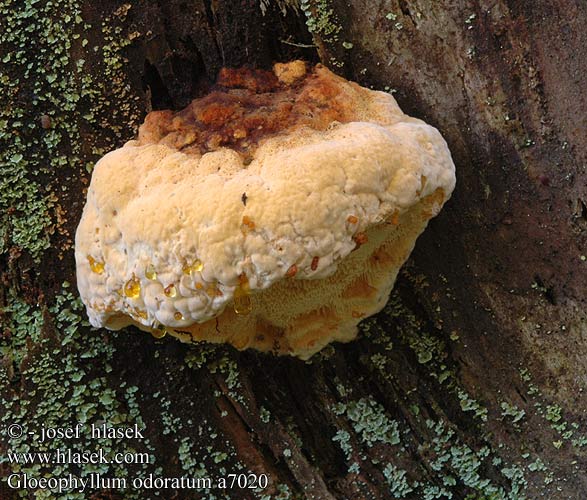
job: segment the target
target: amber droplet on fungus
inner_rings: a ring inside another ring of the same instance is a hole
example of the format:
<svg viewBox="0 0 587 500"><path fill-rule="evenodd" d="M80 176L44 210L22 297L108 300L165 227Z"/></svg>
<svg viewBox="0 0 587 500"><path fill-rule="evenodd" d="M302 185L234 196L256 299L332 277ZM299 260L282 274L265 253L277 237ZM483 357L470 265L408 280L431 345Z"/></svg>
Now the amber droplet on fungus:
<svg viewBox="0 0 587 500"><path fill-rule="evenodd" d="M159 324L155 326L154 326L152 330L151 329L151 334L154 338L159 339L160 339L166 336L167 332L167 330L164 325Z"/></svg>
<svg viewBox="0 0 587 500"><path fill-rule="evenodd" d="M104 262L98 261L95 260L91 255L87 257L91 271L97 274L101 274L104 272L104 268L105 266Z"/></svg>
<svg viewBox="0 0 587 500"><path fill-rule="evenodd" d="M187 264L185 264L182 268L183 273L187 275L193 274L195 272L201 272L203 269L203 263L198 259L197 259L191 263Z"/></svg>
<svg viewBox="0 0 587 500"><path fill-rule="evenodd" d="M157 273L153 265L151 264L147 266L147 268L145 270L145 277L150 280L156 280L157 278Z"/></svg>
<svg viewBox="0 0 587 500"><path fill-rule="evenodd" d="M239 278L239 284L235 290L234 295L234 309L236 314L244 315L249 314L252 310L252 301L250 295L250 288L248 279L244 273Z"/></svg>
<svg viewBox="0 0 587 500"><path fill-rule="evenodd" d="M126 282L124 288L124 293L126 297L131 298L139 298L141 290L140 280L134 276Z"/></svg>

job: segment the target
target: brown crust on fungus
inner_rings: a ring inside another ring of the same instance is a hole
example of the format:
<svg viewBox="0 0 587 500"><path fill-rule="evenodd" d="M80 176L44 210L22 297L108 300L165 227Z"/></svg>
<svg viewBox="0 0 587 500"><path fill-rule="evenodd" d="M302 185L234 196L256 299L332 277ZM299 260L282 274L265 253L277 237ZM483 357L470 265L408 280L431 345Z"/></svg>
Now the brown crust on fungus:
<svg viewBox="0 0 587 500"><path fill-rule="evenodd" d="M194 101L181 111L156 111L149 113L139 131L138 144L160 143L186 153L203 154L226 147L247 155L253 155L260 140L303 126L318 130L324 130L334 122L346 123L353 120L355 116L351 100L347 98L329 72L321 71L321 64L308 71L299 71L281 81L271 72L246 68L224 69L220 72L217 83L210 94Z"/></svg>
<svg viewBox="0 0 587 500"><path fill-rule="evenodd" d="M279 81L274 72L270 71L244 67L242 68L222 68L219 73L217 80L217 85L228 89L233 88L233 89L240 88L249 90L255 93L265 93L273 91L279 85Z"/></svg>

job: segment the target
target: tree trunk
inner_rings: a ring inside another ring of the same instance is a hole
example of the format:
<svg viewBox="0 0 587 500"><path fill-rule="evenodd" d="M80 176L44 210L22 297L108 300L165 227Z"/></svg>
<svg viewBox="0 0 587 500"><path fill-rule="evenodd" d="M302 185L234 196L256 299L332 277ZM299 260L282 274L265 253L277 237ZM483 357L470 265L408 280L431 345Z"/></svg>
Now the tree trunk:
<svg viewBox="0 0 587 500"><path fill-rule="evenodd" d="M581 499L587 491L586 367L587 179L587 4L576 0L407 1L327 0L180 0L136 2L69 0L46 2L1 0L0 206L1 306L0 355L2 477L0 498L357 499ZM133 328L118 332L90 329L74 285L73 240L94 160L132 137L150 109L180 108L204 93L222 66L264 66L296 58L322 62L338 73L365 86L393 92L403 110L437 127L447 140L457 168L457 188L451 200L419 240L384 311L362 323L358 340L328 347L308 362L222 347L184 345L172 339L157 341ZM128 464L57 463L16 465L7 453L68 451L149 454L148 464L135 454ZM91 437L91 425L137 427L143 437ZM70 478L62 493L24 484L27 479ZM148 480L183 477L206 479L194 489ZM59 435L41 442L43 429L76 427L80 436ZM92 477L95 483L83 489L74 478Z"/></svg>

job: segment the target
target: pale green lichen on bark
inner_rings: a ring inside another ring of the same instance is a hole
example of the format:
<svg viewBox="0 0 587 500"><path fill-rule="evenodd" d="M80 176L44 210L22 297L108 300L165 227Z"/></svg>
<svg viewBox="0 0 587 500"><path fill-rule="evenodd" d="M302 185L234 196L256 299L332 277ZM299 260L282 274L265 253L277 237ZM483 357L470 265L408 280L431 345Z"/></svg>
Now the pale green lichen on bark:
<svg viewBox="0 0 587 500"><path fill-rule="evenodd" d="M345 415L351 424L356 433L360 436L362 441L368 446L372 446L379 442L384 444L395 445L400 443L400 439L398 427L398 423L387 416L382 406L372 399L364 398L357 401L351 401L347 403L338 403L333 406L334 413L338 415Z"/></svg>
<svg viewBox="0 0 587 500"><path fill-rule="evenodd" d="M582 448L587 445L587 434L580 432L581 426L576 422L571 422L564 417L565 410L558 404L554 403L548 404L543 401L546 398L541 393L537 386L533 383L531 373L526 369L520 369L520 378L527 386L527 395L534 399L533 406L537 415L548 423L557 436L557 439L553 440L552 445L559 450L564 444L569 444L574 448L574 452L578 455L582 455Z"/></svg>
<svg viewBox="0 0 587 500"><path fill-rule="evenodd" d="M11 341L0 340L0 357L10 366L19 366L22 362L27 353L27 341L35 343L40 341L43 322L42 312L38 309L36 309L15 294L14 290L8 290L8 300L6 306L0 309L5 318L4 326L7 328L11 335Z"/></svg>
<svg viewBox="0 0 587 500"><path fill-rule="evenodd" d="M315 1L309 0L301 0L300 7L307 19L306 24L310 33L317 34L324 38L325 41L332 42L338 41L338 36L341 31L341 28L335 19L335 15L334 11L330 6L327 0L319 0Z"/></svg>
<svg viewBox="0 0 587 500"><path fill-rule="evenodd" d="M300 8L306 18L306 26L309 32L313 35L314 39L318 45L325 44L334 47L341 43L341 47L347 48L352 48L352 43L345 41L341 42L340 37L342 30L337 14L328 0L300 0ZM344 62L329 54L327 63L331 66L337 68L343 68Z"/></svg>
<svg viewBox="0 0 587 500"><path fill-rule="evenodd" d="M83 68L74 64L70 56L77 26L81 21L77 2L58 0L43 2L28 0L20 2L5 0L0 3L1 20L0 41L3 66L0 77L1 91L3 105L0 110L0 144L4 153L0 173L0 204L2 216L0 224L5 230L0 246L0 252L5 252L13 247L27 251L37 261L49 246L54 224L51 215L55 210L56 197L51 193L52 185L45 180L51 176L53 170L78 161L79 145L75 143L64 144L64 136L77 136L77 103L83 95L77 83ZM65 153L64 146L70 150ZM45 127L42 119L45 115Z"/></svg>
<svg viewBox="0 0 587 500"><path fill-rule="evenodd" d="M404 471L395 463L384 463L382 471L388 481L391 492L399 498L410 493L418 498L453 498L465 486L468 491L475 491L466 498L474 499L509 500L522 500L526 498L527 483L526 474L544 473L545 484L553 480L545 468L535 467L522 456L513 463L506 465L497 448L483 437L481 446L472 447L462 441L457 428L442 419L436 420L425 417L429 410L422 412L416 404L411 404L412 416L430 430L430 436L422 442L419 452L428 469L435 472L434 480L429 483L414 475L414 471ZM386 383L396 385L388 354L393 352L394 345L407 347L414 353L417 363L428 371L428 376L439 383L445 392L447 398L454 398L464 414L470 414L481 433L490 422L490 410L471 397L461 385L455 369L450 366L450 358L445 340L417 317L405 304L398 292L394 290L386 307L379 318L368 319L360 324L361 332L379 347L378 351L362 358L363 362ZM362 446L352 446L353 435L343 436L344 428L335 434L336 441L345 446L347 463L351 456L361 456ZM396 435L401 441L396 444L400 458L410 447L404 439L412 434L412 429L406 428L404 422L398 421ZM354 412L354 421L370 421L371 405L361 404L361 408L370 410ZM340 395L346 401L335 405L335 412L345 414L348 403L348 390L341 386ZM515 414L516 424L521 420L519 409ZM360 409L356 401L350 401L354 409ZM501 477L498 483L494 480L495 474ZM501 486L502 482L510 483L508 488ZM487 471L492 469L493 473L487 476ZM367 396L362 402L371 400ZM418 430L419 440L423 439ZM375 443L372 439L370 447Z"/></svg>
<svg viewBox="0 0 587 500"><path fill-rule="evenodd" d="M61 186L55 171L68 169L74 176L80 165L91 165L97 154L103 153L103 144L112 144L112 134L120 136L133 135L126 127L137 119L136 106L123 79L121 49L131 41L122 35L120 26L104 29L105 46L100 68L108 79L108 84L93 79L81 54L88 53L88 40L81 35L93 27L83 22L79 2L72 0L1 0L0 5L0 58L3 64L0 73L0 146L3 152L0 167L0 253L26 251L38 262L51 243L52 234L60 230L59 214L62 210L59 202ZM106 113L107 108L112 108L110 124L124 115L103 137L97 138L86 132L82 141L80 126L105 125L99 118ZM115 92L117 101L116 105L108 99ZM118 44L110 32L118 37ZM125 131L119 124L125 123Z"/></svg>
<svg viewBox="0 0 587 500"><path fill-rule="evenodd" d="M5 389L13 378L25 379L27 390L17 394L3 394L0 403L4 411L0 419L3 427L14 424L21 425L25 431L22 437L8 440L8 453L23 454L31 451L52 453L56 450L70 450L74 453L97 453L101 450L110 457L114 452L126 453L141 452L151 454L151 462L141 466L144 473L154 462L153 449L147 440L140 442L104 437L100 439L92 438L89 432L83 432L79 440L74 441L61 437L42 443L39 438L43 428L74 428L78 423L88 427L92 423L104 422L111 426L137 424L140 428L144 427L136 399L137 387L127 387L124 382L116 389L109 385L106 376L111 370L110 364L114 351L112 345L104 342L100 336L83 334L82 330L88 326L81 316L83 307L79 298L75 298L67 285L49 308L55 323L47 326L42 316L33 313L33 321L21 316L30 314L30 306L17 297L11 297L3 311L11 327L11 337L0 344L1 352L13 362L9 366L5 362L0 370L0 381ZM27 474L32 477L60 477L71 474L85 478L94 473L125 479L129 471L123 464L86 464L81 470L74 464L9 463L7 454L0 461L7 463L15 473ZM69 499L86 499L89 491L73 491L60 494L46 490L38 490L34 498ZM31 492L20 488L17 492L21 498L28 498ZM46 334L53 326L58 328L57 337ZM130 491L127 498L141 498L136 492ZM90 370L86 365L91 361L99 365ZM22 363L22 357L27 357L32 362ZM35 433L32 438L27 432ZM35 338L34 344L28 341Z"/></svg>
<svg viewBox="0 0 587 500"><path fill-rule="evenodd" d="M16 258L23 250L38 262L50 244L52 234L59 229L60 195L66 187L59 184L58 178L77 175L81 166L92 162L96 151L84 152L79 124L88 121L105 109L105 97L85 68L83 59L75 57L88 42L80 33L91 27L83 22L78 2L74 0L24 1L2 0L0 4L0 34L2 67L0 78L2 106L0 110L0 143L3 153L0 169L0 253L11 252ZM82 302L73 296L67 284L46 307L43 300L10 286L5 294L1 318L3 335L0 340L2 363L0 368L2 427L16 423L35 434L35 440L27 434L4 443L3 451L13 453L40 452L71 448L74 452L117 451L133 453L138 449L135 441L83 438L76 442L63 439L55 439L49 444L37 441L42 426L62 428L99 421L114 425L135 423L144 427L136 399L137 388L121 383L119 387L112 387L107 379L113 354L113 345L103 342L100 335L86 335L89 326L82 317ZM19 464L9 464L14 472L27 473L34 477L58 477L70 473L83 476L96 472L124 478L128 471L123 465L86 465L81 472L76 465ZM35 498L69 499L88 498L89 492L74 491L61 494L39 490L34 492ZM107 68L121 57L113 47L110 61L102 61ZM154 451L147 440L138 445L146 454ZM31 491L19 490L17 494L24 498L31 496ZM136 492L129 491L127 498L140 498ZM100 143L100 139L86 136L86 140ZM1 461L6 463L9 459L3 454ZM24 385L15 385L20 379Z"/></svg>
<svg viewBox="0 0 587 500"><path fill-rule="evenodd" d="M391 351L393 343L409 347L414 353L420 365L427 368L429 376L440 383L446 398L456 398L462 411L474 417L487 445L477 450L461 444L452 445L447 453L440 453L440 459L453 469L438 476L441 480L451 477L462 483L479 491L479 495L472 494L466 498L518 499L527 498L528 482L532 479L534 491L541 491L540 482L545 487L555 482L565 481L565 477L557 477L541 457L525 452L525 448L521 450L512 450L508 453L510 465L501 457L504 445L483 430L508 425L516 432L526 432L526 426L534 425L530 418L537 416L547 422L559 438L547 443L558 449L569 443L578 450L587 443L587 439L580 432L579 423L566 421L561 405L543 403L544 397L533 382L529 371L523 368L520 372L522 380L528 385L527 394L534 402L523 409L509 402L501 402L499 408L493 409L486 407L471 397L460 381L455 369L451 367L446 342L441 335L425 324L405 305L397 292L393 292L390 301L382 313L389 321L367 320L361 324L361 330L372 341L382 346L383 350L361 360L388 383L393 383L394 378L389 361L385 361L385 351ZM477 467L477 461L488 462L492 456L490 461L511 484L509 489L500 490L497 485L485 484L487 480L480 474L481 468ZM450 479L441 486L449 493L428 488L422 491L423 498L434 494L447 497L453 491ZM452 341L459 341L459 335L452 331L449 336ZM421 412L415 404L417 409L411 413L419 419ZM452 430L448 430L450 439L458 439ZM438 422L430 421L431 428L437 429ZM442 449L435 445L431 447L438 453ZM455 457L461 457L464 461L454 463ZM443 428L451 429L447 424L440 422ZM432 442L438 444L440 439L438 435ZM430 448L430 442L423 445ZM544 489L545 493L553 489Z"/></svg>
<svg viewBox="0 0 587 500"><path fill-rule="evenodd" d="M487 446L483 446L476 450L462 442L450 425L442 421L434 421L429 419L424 422L431 434L430 440L422 443L418 453L424 458L427 468L436 474L434 483L414 479L410 481L407 471L401 469L392 463L384 463L372 458L372 463L378 467L382 467L381 471L386 479L392 494L398 499L416 491L418 498L453 498L463 485L480 496L470 498L482 498L494 500L522 500L526 498L524 491L527 485L522 467L517 464L499 469L503 478L510 482L510 489L505 489L488 477L484 476L488 466L498 467L503 461ZM399 423L389 418L383 408L371 398L363 398L357 401L352 400L344 403L336 403L333 408L335 414L345 416L356 434L360 439L361 446L353 445L353 437L346 429L339 429L331 439L340 446L349 465L348 474L357 474L361 469L361 465L366 458L364 454L367 449L384 445L399 446L394 454L399 457L410 452L402 443L402 435L412 434L407 428L402 431ZM528 466L528 470L533 472L546 470ZM354 457L362 457L358 462Z"/></svg>
<svg viewBox="0 0 587 500"><path fill-rule="evenodd" d="M414 489L410 484L406 477L407 471L400 469L392 464L387 464L383 470L383 473L389 486L389 491L394 497L399 499L404 498L410 493L414 491Z"/></svg>

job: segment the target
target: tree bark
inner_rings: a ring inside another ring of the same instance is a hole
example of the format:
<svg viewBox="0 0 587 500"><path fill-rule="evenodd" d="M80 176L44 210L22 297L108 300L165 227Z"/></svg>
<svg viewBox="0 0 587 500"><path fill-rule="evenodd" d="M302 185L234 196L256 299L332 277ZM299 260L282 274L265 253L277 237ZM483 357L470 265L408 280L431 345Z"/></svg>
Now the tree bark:
<svg viewBox="0 0 587 500"><path fill-rule="evenodd" d="M586 372L587 176L587 4L573 0L409 1L323 0L283 1L226 0L114 1L58 0L42 3L2 1L0 140L2 144L0 238L2 288L0 294L1 473L55 478L99 473L104 481L98 487L59 493L0 485L0 498L123 498L494 499L583 498L587 488ZM446 139L457 167L457 188L450 201L421 237L383 312L362 323L360 337L350 344L330 346L307 362L221 347L183 345L172 339L157 341L132 328L116 333L89 328L74 285L73 236L82 210L93 161L131 138L150 109L179 109L205 92L222 66L264 67L297 58L324 63L336 72L363 85L393 93L404 111L437 127ZM78 452L150 453L149 464L16 464L9 462L7 453L67 450ZM228 488L152 488L135 480L184 477L226 478ZM95 438L88 434L91 423L141 428L144 438ZM249 473L269 479L266 488L230 488L232 474ZM42 428L74 428L80 423L82 436L40 440ZM11 436L11 425L22 425L23 436ZM109 481L117 476L128 483L125 489Z"/></svg>

